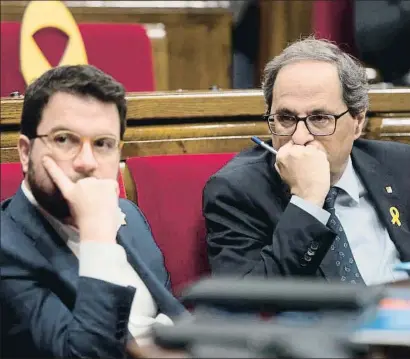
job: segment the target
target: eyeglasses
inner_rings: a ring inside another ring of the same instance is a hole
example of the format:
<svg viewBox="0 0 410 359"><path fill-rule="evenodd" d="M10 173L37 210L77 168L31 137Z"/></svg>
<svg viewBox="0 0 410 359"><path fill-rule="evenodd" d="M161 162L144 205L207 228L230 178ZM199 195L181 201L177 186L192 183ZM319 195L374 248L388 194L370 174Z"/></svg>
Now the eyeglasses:
<svg viewBox="0 0 410 359"><path fill-rule="evenodd" d="M331 135L335 132L337 120L350 111L349 109L339 115L323 114L314 114L304 117L300 117L293 115L276 113L278 114L263 115L264 119L267 120L270 131L274 134L280 136L291 136L296 132L298 121L303 121L306 127L311 134L315 136L327 136Z"/></svg>
<svg viewBox="0 0 410 359"><path fill-rule="evenodd" d="M44 138L47 145L59 158L67 160L71 159L78 155L82 148L83 144L87 141L91 143L93 152L95 157L104 159L112 157L117 154L120 147L120 141L115 136L107 135L98 136L91 138L79 135L73 132L65 130L61 130L42 135L35 136L34 138Z"/></svg>

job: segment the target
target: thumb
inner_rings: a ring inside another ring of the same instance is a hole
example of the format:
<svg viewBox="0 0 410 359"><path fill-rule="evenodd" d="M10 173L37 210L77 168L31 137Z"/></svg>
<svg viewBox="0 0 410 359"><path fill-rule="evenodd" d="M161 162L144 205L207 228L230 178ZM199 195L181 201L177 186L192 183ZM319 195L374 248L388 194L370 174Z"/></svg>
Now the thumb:
<svg viewBox="0 0 410 359"><path fill-rule="evenodd" d="M278 166L276 162L274 166L275 168L275 169L280 176L280 171Z"/></svg>

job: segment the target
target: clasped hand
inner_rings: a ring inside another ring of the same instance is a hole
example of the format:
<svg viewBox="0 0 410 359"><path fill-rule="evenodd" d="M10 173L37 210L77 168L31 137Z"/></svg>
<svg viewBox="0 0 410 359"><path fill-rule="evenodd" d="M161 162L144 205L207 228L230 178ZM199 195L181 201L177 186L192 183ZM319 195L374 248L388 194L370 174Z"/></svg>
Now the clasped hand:
<svg viewBox="0 0 410 359"><path fill-rule="evenodd" d="M290 188L291 193L320 207L323 207L325 199L330 187L330 166L326 152L320 144L296 145L291 140L281 147L277 153L275 167L282 179Z"/></svg>
<svg viewBox="0 0 410 359"><path fill-rule="evenodd" d="M69 206L72 218L80 233L80 240L92 240L108 242L115 242L118 225L118 203L119 189L117 181L110 179L98 179L93 177L89 177L73 182L55 162L50 156L43 157L43 165L49 175L62 194Z"/></svg>

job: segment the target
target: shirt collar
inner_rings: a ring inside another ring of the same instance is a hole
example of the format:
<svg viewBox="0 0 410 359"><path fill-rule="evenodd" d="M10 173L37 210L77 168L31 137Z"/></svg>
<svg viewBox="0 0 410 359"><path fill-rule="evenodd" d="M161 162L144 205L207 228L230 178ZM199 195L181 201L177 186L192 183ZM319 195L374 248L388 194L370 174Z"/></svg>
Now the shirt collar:
<svg viewBox="0 0 410 359"><path fill-rule="evenodd" d="M342 176L339 180L334 186L341 189L348 194L351 199L358 204L360 196L359 181L358 177L354 170L352 163L351 157L349 156L348 162L344 172Z"/></svg>

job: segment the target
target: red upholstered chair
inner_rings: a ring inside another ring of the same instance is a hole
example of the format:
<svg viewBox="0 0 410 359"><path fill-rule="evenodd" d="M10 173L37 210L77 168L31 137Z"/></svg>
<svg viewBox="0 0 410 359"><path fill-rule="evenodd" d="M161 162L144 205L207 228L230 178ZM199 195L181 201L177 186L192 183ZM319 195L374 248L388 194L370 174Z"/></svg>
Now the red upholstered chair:
<svg viewBox="0 0 410 359"><path fill-rule="evenodd" d="M207 180L233 157L234 153L216 154L174 155L129 158L126 163L135 183L139 206L147 218L152 230L153 235L165 258L166 267L170 273L174 293L178 294L188 284L198 279L209 272L205 238L205 227L202 212L202 190Z"/></svg>
<svg viewBox="0 0 410 359"><path fill-rule="evenodd" d="M313 16L312 23L313 31L317 38L322 38L334 41L335 42L346 51L351 54L355 55L357 51L355 46L354 27L354 19L353 0L339 0L335 1L323 0L316 0L313 5L312 18Z"/></svg>
<svg viewBox="0 0 410 359"><path fill-rule="evenodd" d="M23 175L21 165L18 161L17 163L4 163L0 164L0 202L8 198L13 196L17 191L23 179Z"/></svg>
<svg viewBox="0 0 410 359"><path fill-rule="evenodd" d="M127 198L125 186L124 179L121 171L119 171L118 178L117 178L119 186L119 197L122 198Z"/></svg>
<svg viewBox="0 0 410 359"><path fill-rule="evenodd" d="M21 165L18 161L17 163L4 163L0 164L0 202L14 195L17 191L23 179L23 175ZM119 172L118 180L120 191L120 198L126 198L125 186L122 174Z"/></svg>
<svg viewBox="0 0 410 359"><path fill-rule="evenodd" d="M78 25L85 45L89 64L94 65L110 75L123 84L127 92L151 91L155 90L151 42L143 26L136 24L112 24L84 23ZM1 56L0 60L1 68L0 96L7 96L14 91L18 91L23 94L26 86L20 70L20 52L19 48L20 42L20 23L12 22L1 22ZM68 38L64 33L54 28L46 28L37 32L34 36L37 43L52 66L57 66L64 51Z"/></svg>

